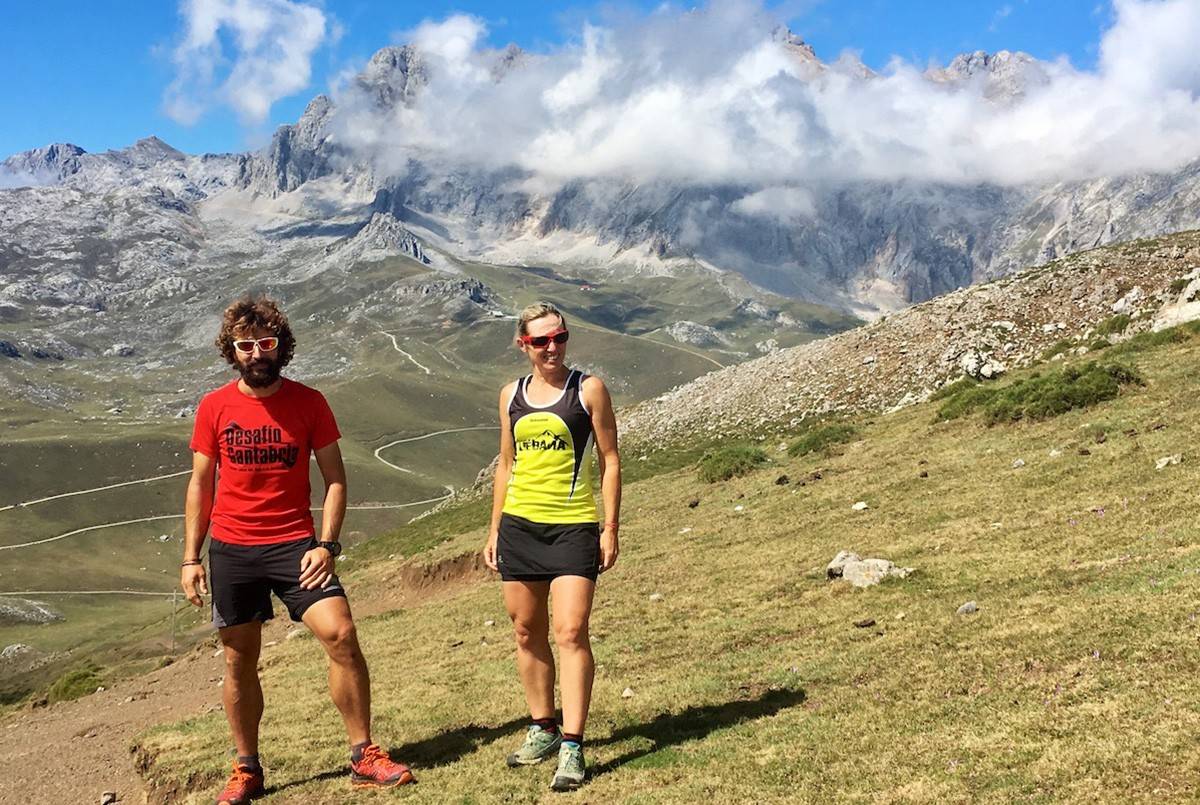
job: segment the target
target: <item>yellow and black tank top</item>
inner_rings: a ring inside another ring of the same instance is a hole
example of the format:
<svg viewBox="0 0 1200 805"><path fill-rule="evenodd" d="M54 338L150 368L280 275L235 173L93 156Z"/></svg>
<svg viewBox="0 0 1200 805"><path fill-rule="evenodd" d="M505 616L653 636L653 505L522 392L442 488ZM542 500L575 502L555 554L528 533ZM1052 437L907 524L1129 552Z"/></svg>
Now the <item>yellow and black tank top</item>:
<svg viewBox="0 0 1200 805"><path fill-rule="evenodd" d="M592 459L593 430L590 415L582 398L583 371L571 369L559 399L544 406L531 404L526 395L532 375L517 380L508 408L514 451L514 461L502 512L539 523L564 524L597 522L597 511L592 489Z"/></svg>

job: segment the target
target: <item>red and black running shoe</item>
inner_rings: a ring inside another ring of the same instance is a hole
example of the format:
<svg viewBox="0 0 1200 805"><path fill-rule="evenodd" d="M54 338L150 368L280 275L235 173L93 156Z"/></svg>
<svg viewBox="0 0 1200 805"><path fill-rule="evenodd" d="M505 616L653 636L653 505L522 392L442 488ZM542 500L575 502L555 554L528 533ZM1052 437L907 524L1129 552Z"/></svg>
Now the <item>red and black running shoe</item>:
<svg viewBox="0 0 1200 805"><path fill-rule="evenodd" d="M368 744L362 751L360 759L356 762L351 762L351 780L354 787L394 787L416 782L414 775L407 765L393 761L377 744Z"/></svg>
<svg viewBox="0 0 1200 805"><path fill-rule="evenodd" d="M217 805L243 805L265 795L263 770L253 771L246 767L237 765L235 760L232 774L224 789L216 800Z"/></svg>

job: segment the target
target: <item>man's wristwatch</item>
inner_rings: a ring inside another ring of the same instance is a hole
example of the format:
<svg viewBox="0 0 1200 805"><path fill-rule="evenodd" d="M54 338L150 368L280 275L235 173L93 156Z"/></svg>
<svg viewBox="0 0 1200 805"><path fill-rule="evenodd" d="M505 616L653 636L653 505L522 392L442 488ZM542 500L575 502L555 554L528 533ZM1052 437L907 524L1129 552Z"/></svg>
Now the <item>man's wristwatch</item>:
<svg viewBox="0 0 1200 805"><path fill-rule="evenodd" d="M335 558L340 555L342 548L341 543L337 541L319 541L317 547L324 548Z"/></svg>

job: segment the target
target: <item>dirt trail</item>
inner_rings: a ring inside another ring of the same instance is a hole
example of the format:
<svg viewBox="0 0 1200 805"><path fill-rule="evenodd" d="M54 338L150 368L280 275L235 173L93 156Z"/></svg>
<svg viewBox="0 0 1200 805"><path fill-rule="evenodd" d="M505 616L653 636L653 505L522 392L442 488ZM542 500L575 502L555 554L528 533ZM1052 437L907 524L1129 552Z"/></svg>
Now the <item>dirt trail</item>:
<svg viewBox="0 0 1200 805"><path fill-rule="evenodd" d="M26 708L0 721L0 803L99 803L102 792L116 791L122 805L147 802L147 790L136 770L130 748L135 736L153 726L219 710L223 659L217 652L214 633L168 666L137 677L118 681L103 691L78 700L40 708ZM472 553L427 565L408 562L397 565L384 562L352 582L351 600L356 616L360 618L446 596L487 576L480 557ZM279 616L263 626L263 656L268 658L275 647L266 644L285 640L291 623Z"/></svg>
<svg viewBox="0 0 1200 805"><path fill-rule="evenodd" d="M155 724L199 715L220 706L218 682L223 672L223 661L210 640L206 640L168 666L140 676L116 682L104 691L73 701L36 709L25 709L6 718L0 725L0 802L99 803L102 792L116 791L122 804L145 802L142 782L135 771L129 748L135 735ZM264 633L264 640L278 639L284 627L273 622Z"/></svg>

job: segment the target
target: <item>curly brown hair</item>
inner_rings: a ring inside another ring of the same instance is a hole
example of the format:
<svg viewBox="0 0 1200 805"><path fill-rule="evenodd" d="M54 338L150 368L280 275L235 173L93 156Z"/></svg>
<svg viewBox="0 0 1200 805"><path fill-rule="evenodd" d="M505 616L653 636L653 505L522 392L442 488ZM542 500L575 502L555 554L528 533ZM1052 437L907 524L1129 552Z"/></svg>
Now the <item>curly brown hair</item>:
<svg viewBox="0 0 1200 805"><path fill-rule="evenodd" d="M229 305L224 311L222 325L215 342L217 348L230 365L236 365L237 361L234 347L235 333L256 329L264 329L273 332L280 340L278 351L280 368L287 366L294 354L295 342L287 317L278 307L275 301L263 295L255 297L247 294Z"/></svg>

